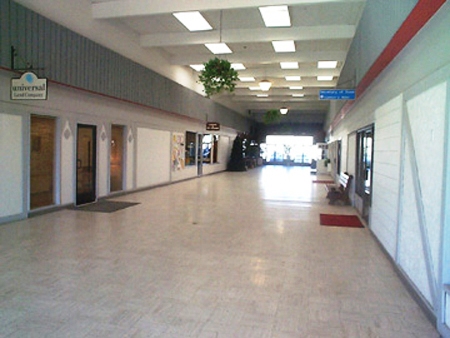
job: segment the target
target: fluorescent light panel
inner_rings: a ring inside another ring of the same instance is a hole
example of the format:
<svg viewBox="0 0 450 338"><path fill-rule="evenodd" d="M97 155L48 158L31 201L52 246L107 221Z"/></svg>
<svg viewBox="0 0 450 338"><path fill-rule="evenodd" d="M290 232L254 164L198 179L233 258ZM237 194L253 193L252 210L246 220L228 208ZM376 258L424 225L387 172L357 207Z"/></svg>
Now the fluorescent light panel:
<svg viewBox="0 0 450 338"><path fill-rule="evenodd" d="M333 76L317 76L317 80L320 81L331 81L333 80Z"/></svg>
<svg viewBox="0 0 450 338"><path fill-rule="evenodd" d="M249 90L253 91L257 91L262 89L258 86L253 86L248 88L250 89Z"/></svg>
<svg viewBox="0 0 450 338"><path fill-rule="evenodd" d="M270 96L267 94L257 94L256 96L262 98Z"/></svg>
<svg viewBox="0 0 450 338"><path fill-rule="evenodd" d="M173 13L174 16L190 31L199 31L212 30L211 26L201 14L201 13L197 11L193 11L191 12L183 12Z"/></svg>
<svg viewBox="0 0 450 338"><path fill-rule="evenodd" d="M203 70L204 70L204 65L202 64L194 64L189 66L191 67L191 68L199 72Z"/></svg>
<svg viewBox="0 0 450 338"><path fill-rule="evenodd" d="M299 68L298 63L299 62L280 62L280 65L282 69L297 69Z"/></svg>
<svg viewBox="0 0 450 338"><path fill-rule="evenodd" d="M289 89L292 90L302 90L303 88L303 86L290 86Z"/></svg>
<svg viewBox="0 0 450 338"><path fill-rule="evenodd" d="M285 76L286 81L299 81L301 80L301 76Z"/></svg>
<svg viewBox="0 0 450 338"><path fill-rule="evenodd" d="M286 40L284 41L272 41L273 49L274 47L275 52L279 53L288 52L294 52L296 51L295 44L293 40Z"/></svg>
<svg viewBox="0 0 450 338"><path fill-rule="evenodd" d="M303 94L293 94L292 97L295 97L300 98L306 96Z"/></svg>
<svg viewBox="0 0 450 338"><path fill-rule="evenodd" d="M254 82L257 80L253 77L239 77L239 80L242 82Z"/></svg>
<svg viewBox="0 0 450 338"><path fill-rule="evenodd" d="M228 54L232 53L231 49L224 43L210 43L204 45L214 54Z"/></svg>
<svg viewBox="0 0 450 338"><path fill-rule="evenodd" d="M323 69L333 69L337 67L337 61L318 61L318 68Z"/></svg>
<svg viewBox="0 0 450 338"><path fill-rule="evenodd" d="M231 64L231 68L232 68L237 71L238 70L244 70L247 68L241 63L233 63Z"/></svg>
<svg viewBox="0 0 450 338"><path fill-rule="evenodd" d="M288 6L282 5L284 6L271 6L259 7L260 12L266 27L290 27L291 25Z"/></svg>

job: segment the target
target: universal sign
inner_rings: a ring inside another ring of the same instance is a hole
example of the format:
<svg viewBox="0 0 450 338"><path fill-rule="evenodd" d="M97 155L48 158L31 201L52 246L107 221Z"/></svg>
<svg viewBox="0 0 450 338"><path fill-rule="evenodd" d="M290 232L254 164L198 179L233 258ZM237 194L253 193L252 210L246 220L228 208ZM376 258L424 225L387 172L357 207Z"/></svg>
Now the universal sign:
<svg viewBox="0 0 450 338"><path fill-rule="evenodd" d="M34 73L30 72L26 72L19 78L11 79L11 100L47 100L47 79L45 78L39 79Z"/></svg>

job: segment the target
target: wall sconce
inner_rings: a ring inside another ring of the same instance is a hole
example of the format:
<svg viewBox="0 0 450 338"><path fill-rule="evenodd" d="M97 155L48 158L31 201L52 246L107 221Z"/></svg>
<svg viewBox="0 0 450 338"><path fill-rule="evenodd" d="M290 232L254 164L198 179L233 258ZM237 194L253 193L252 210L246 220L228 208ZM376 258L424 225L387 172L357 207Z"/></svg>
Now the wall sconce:
<svg viewBox="0 0 450 338"><path fill-rule="evenodd" d="M287 114L289 109L286 107L281 107L280 109L280 113L283 115Z"/></svg>

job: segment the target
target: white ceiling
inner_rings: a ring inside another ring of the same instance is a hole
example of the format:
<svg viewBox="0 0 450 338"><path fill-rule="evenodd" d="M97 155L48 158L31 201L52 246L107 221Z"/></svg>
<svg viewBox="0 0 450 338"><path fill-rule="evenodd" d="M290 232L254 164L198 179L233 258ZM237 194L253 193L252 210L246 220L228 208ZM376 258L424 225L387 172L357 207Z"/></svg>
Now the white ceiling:
<svg viewBox="0 0 450 338"><path fill-rule="evenodd" d="M79 1L60 0L65 6L57 5L51 0L15 0L26 6L96 41L198 92L199 86L194 84L199 74L190 68L189 64L202 64L215 56L202 44L222 41L226 43L234 53L220 56L232 62L244 63L246 70L238 72L240 76L254 76L257 82L238 82L234 93L212 98L246 115L250 110L254 116L271 109L288 106L291 112L323 112L328 110L329 102L318 100L319 89L335 88L365 4L365 0L226 0L83 0ZM266 28L257 7L268 5L288 5L292 24L289 28ZM172 12L199 10L213 28L211 32L190 32L174 17ZM296 52L276 54L270 41L295 40ZM255 96L264 92L248 90L248 86L256 86L262 79L267 79L273 83L266 99ZM321 60L337 60L339 65L336 69L317 69L317 62ZM299 70L281 70L280 61L299 61ZM317 75L333 75L333 81L318 82ZM67 11L71 9L76 17L75 2L80 20L69 19ZM287 75L301 75L301 81L285 81ZM291 90L288 86L303 86L304 90ZM168 67L184 72L181 77L176 71L169 72ZM124 47L124 38L129 39L129 49ZM145 61L145 55L153 56L153 61ZM304 98L294 98L292 94L304 94ZM92 17L85 19L86 12ZM112 36L111 31L120 33ZM51 8L43 8L51 3ZM109 41L115 37L118 41ZM192 81L185 80L190 76Z"/></svg>

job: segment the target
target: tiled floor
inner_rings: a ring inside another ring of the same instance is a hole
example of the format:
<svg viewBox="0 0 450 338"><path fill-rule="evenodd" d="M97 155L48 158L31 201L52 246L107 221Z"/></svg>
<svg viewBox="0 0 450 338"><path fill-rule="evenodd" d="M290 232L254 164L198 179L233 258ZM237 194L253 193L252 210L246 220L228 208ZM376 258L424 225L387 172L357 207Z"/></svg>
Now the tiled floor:
<svg viewBox="0 0 450 338"><path fill-rule="evenodd" d="M120 197L116 200L138 202L142 204L110 214L64 210L0 226L0 337L259 337L439 337L436 331L407 292L367 229L324 227L319 225L319 213L355 213L351 207L327 205L323 184L313 183L309 168L289 167L265 167L242 173L222 173Z"/></svg>

